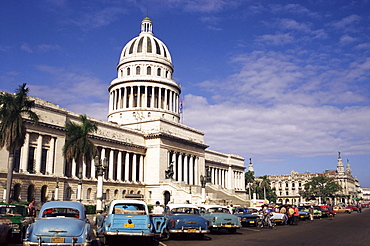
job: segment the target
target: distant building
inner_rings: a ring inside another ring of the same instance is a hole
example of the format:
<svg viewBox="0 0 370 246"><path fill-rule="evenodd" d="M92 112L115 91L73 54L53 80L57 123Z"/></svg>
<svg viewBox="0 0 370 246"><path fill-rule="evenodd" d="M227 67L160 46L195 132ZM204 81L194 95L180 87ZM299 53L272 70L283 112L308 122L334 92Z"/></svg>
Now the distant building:
<svg viewBox="0 0 370 246"><path fill-rule="evenodd" d="M312 178L320 175L324 175L333 178L342 188L342 190L335 194L334 200L325 201L321 201L321 199L317 199L316 203L322 203L324 202L333 204L342 203L348 204L349 203L355 203L357 198L362 198L362 193L358 179L352 175L352 172L349 161L346 166L346 170L345 171L341 156L339 152L337 164L337 170L333 170L331 171L327 170L321 174L319 173L309 173L307 170L305 173L301 174L292 170L289 175L269 175L268 178L271 182L271 187L276 189L277 203L290 204L298 204L311 201L307 201L300 196L300 191L303 191L305 183L309 182Z"/></svg>
<svg viewBox="0 0 370 246"><path fill-rule="evenodd" d="M142 20L140 34L127 43L122 50L117 67L117 77L108 85L109 97L109 107L108 122L90 118L88 119L98 126L98 131L90 137L98 149L98 161L107 164L107 169L104 175L104 201L107 203L114 199L131 198L139 198L153 204L157 201L163 203L180 203L191 202L197 204L203 203L201 181L208 180L206 187L207 201L211 203L244 203L246 198L244 180L244 157L208 150L208 146L204 141L204 132L180 123L180 85L171 78L174 70L170 53L165 44L152 34L152 21L147 17ZM41 120L35 125L26 122L27 132L24 146L16 153L11 198L18 201L29 201L33 198L42 203L51 200L79 200L86 204L95 204L97 197L97 171L94 160L88 160L79 167L75 161L67 162L61 153L66 139L65 132L65 122L78 122L79 115L39 98L34 98L36 105L35 111ZM5 191L8 153L4 147L0 152L0 190ZM82 182L82 190L80 194L79 186Z"/></svg>

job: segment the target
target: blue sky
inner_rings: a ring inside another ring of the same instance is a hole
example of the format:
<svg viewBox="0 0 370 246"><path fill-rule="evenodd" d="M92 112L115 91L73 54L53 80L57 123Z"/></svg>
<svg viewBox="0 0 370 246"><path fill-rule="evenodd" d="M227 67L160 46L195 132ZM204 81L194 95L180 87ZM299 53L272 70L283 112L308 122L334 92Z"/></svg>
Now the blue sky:
<svg viewBox="0 0 370 246"><path fill-rule="evenodd" d="M275 174L289 174L292 169L299 172L321 172L336 169L338 150L346 164L348 158L355 176L359 178L362 187L370 187L370 1L312 0L307 1L209 0L125 0L78 1L66 0L35 0L25 1L0 1L0 90L12 92L22 83L27 83L30 89L30 95L42 98L74 112L105 120L108 112L108 85L116 76L116 68L121 50L127 42L139 34L141 20L148 14L152 20L154 35L163 41L170 50L175 70L173 79L181 85L184 104L183 124L205 131L206 143L214 150L243 156L247 167L250 157L253 162L256 175Z"/></svg>

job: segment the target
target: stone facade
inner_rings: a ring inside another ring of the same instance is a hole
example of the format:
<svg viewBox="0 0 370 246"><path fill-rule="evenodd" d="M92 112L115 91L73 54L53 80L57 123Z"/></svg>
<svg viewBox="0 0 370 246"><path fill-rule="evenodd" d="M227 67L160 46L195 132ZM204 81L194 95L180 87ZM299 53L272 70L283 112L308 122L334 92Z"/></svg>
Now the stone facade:
<svg viewBox="0 0 370 246"><path fill-rule="evenodd" d="M355 202L354 198L358 198L362 197L360 185L358 179L352 175L352 171L349 162L346 164L346 171L339 153L337 164L337 170L327 170L321 174L319 173L310 173L307 171L301 175L293 170L289 175L269 175L268 178L271 183L271 187L276 189L277 203L289 204L293 204L297 205L306 202L311 202L313 201L307 201L300 196L299 192L304 190L305 183L309 182L312 178L320 175L324 175L333 178L343 188L335 196L333 200L323 201L319 197L314 203L320 204L325 202L331 204L345 203L346 204Z"/></svg>
<svg viewBox="0 0 370 246"><path fill-rule="evenodd" d="M107 167L103 177L104 182L103 191L105 203L118 199L133 197L142 199L149 203L156 201L178 203L191 202L197 204L204 202L202 195L201 176L208 178L207 186L217 186L218 190L206 195L217 201L217 197L221 194L231 200L236 199L245 201L244 172L244 157L208 150L208 146L204 143L204 133L180 123L179 96L182 88L172 79L173 68L170 53L164 44L152 34L152 24L150 18L145 18L142 23L141 34L132 40L123 48L117 70L118 77L112 81L108 89L110 95L108 122L90 118L98 127L98 131L90 136L98 150L98 159L100 163L105 163ZM70 121L79 123L79 115L39 98L32 98L36 103L35 111L40 117L39 123L35 125L27 122L27 133L24 146L16 153L11 195L14 200L29 201L33 198L42 203L51 200L79 200L85 204L96 204L97 194L97 170L93 159L79 165L75 161L67 162L61 152L66 139L65 132L65 124ZM4 149L0 149L0 190L4 190L6 186L8 152ZM82 187L80 196L78 190ZM78 177L80 172L83 177ZM168 173L170 168L172 173Z"/></svg>

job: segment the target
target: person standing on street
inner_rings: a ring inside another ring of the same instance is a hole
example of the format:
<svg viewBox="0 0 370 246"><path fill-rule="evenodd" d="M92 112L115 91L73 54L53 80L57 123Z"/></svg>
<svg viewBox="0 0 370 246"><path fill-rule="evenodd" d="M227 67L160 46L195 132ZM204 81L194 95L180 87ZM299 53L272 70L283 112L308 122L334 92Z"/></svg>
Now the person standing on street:
<svg viewBox="0 0 370 246"><path fill-rule="evenodd" d="M314 215L313 217L314 213L314 209L313 206L310 206L309 209L310 220L312 221L314 219Z"/></svg>

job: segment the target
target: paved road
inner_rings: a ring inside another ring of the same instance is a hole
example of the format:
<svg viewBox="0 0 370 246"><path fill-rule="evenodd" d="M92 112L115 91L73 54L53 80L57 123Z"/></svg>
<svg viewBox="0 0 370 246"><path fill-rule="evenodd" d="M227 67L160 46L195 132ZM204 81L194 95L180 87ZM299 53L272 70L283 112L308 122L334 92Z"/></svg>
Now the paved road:
<svg viewBox="0 0 370 246"><path fill-rule="evenodd" d="M279 225L272 229L266 229L262 228L258 229L254 227L244 227L234 234L221 233L217 234L207 234L204 240L182 239L162 241L158 244L162 246L183 246L192 245L201 246L205 245L220 246L237 246L241 245L246 246L276 245L281 246L287 245L324 246L350 246L370 246L370 208L364 210L361 214L357 213L347 214L338 214L332 221L328 218L320 219L316 219L313 221L300 221L298 225L286 226ZM122 242L122 245L127 245L126 242ZM98 245L95 240L94 245ZM14 244L11 246L20 246L15 244Z"/></svg>
<svg viewBox="0 0 370 246"><path fill-rule="evenodd" d="M200 246L204 245L237 246L241 245L245 246L264 245L325 245L341 245L370 246L370 209L364 209L362 213L342 214L338 214L332 221L328 218L321 219L316 219L313 221L300 221L298 225L277 226L273 229L259 229L252 227L245 227L239 230L238 233L232 235L226 234L207 234L208 240L173 240L160 242L162 246L195 245Z"/></svg>

